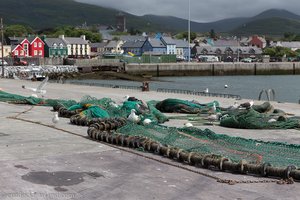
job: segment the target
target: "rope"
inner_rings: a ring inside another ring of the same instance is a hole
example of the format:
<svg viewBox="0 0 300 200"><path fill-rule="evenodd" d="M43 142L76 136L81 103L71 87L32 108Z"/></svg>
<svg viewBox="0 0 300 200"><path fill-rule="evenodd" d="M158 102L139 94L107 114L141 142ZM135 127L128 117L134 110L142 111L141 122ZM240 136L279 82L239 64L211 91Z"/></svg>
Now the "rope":
<svg viewBox="0 0 300 200"><path fill-rule="evenodd" d="M293 179L289 177L287 180L273 180L268 179L260 180L239 180L227 179L223 179L217 176L211 175L204 172L186 167L185 166L169 162L164 159L160 159L145 155L146 154L139 153L135 150L132 150L127 148L121 147L108 143L108 142L112 142L113 143L114 140L112 139L109 141L108 137L101 137L102 141L93 139L89 137L84 136L77 133L60 128L50 125L39 122L34 121L21 118L19 118L19 116L28 112L34 108L34 106L31 106L30 108L24 111L19 113L15 116L6 117L10 119L22 121L39 125L58 130L69 134L101 143L113 148L142 157L143 158L155 161L164 164L174 167L182 169L190 172L210 178L217 181L219 183L223 183L231 185L242 183L269 183L286 184L290 184L294 183ZM155 143L150 141L148 144L150 148ZM179 156L179 158L182 150L179 150L180 152L176 152L175 155ZM192 160L194 155L190 154L188 155L191 155L189 159ZM222 165L223 165L224 160L221 159ZM123 144L123 141L125 137L123 137L122 142ZM167 150L170 151L169 147ZM159 146L156 148L159 149ZM115 140L117 139L116 137Z"/></svg>

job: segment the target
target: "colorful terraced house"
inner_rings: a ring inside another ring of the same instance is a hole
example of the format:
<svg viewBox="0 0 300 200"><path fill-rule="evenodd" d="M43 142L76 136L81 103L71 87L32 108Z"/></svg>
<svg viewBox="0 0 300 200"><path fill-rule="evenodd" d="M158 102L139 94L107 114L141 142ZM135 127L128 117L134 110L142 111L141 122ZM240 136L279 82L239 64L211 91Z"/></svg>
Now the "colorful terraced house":
<svg viewBox="0 0 300 200"><path fill-rule="evenodd" d="M59 38L46 38L46 36L44 36L43 39L45 43L45 57L53 58L54 57L59 57L64 58L68 57L68 49L66 44L63 39Z"/></svg>
<svg viewBox="0 0 300 200"><path fill-rule="evenodd" d="M12 56L21 57L44 57L44 47L45 43L39 37L35 36L33 37L26 37L28 38L20 37L9 37L10 43L12 46L12 53L11 51Z"/></svg>

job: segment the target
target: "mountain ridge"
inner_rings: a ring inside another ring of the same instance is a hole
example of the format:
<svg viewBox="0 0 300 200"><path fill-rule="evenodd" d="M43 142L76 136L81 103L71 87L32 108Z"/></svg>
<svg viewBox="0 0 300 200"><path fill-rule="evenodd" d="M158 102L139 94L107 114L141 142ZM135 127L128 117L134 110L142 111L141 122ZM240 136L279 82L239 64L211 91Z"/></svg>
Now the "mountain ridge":
<svg viewBox="0 0 300 200"><path fill-rule="evenodd" d="M0 8L0 14L4 19L5 24L21 24L28 25L36 29L51 28L59 26L68 25L76 26L86 22L91 25L95 24L108 25L115 25L115 17L120 11L115 9L102 7L70 0L45 0L41 1L37 0L2 0L2 5ZM191 21L191 31L196 32L209 32L212 28L216 32L220 32L236 34L241 33L246 34L263 34L267 33L276 35L281 34L287 30L292 31L296 33L300 33L300 16L284 9L270 9L251 17L241 17L224 19L213 22L202 23ZM188 20L172 16L167 16L149 15L139 16L133 15L124 11L121 11L126 16L127 26L128 30L132 27L147 32L151 31L168 32L178 32L187 31L188 27ZM277 27L269 27L270 23ZM274 20L278 21L275 24Z"/></svg>

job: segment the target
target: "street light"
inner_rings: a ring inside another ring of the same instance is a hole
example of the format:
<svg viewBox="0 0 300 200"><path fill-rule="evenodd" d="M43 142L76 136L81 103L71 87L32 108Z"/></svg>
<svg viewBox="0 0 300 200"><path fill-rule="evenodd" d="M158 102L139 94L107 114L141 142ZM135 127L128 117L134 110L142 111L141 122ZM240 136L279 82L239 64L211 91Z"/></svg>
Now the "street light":
<svg viewBox="0 0 300 200"><path fill-rule="evenodd" d="M237 62L239 62L239 51L240 53L239 46L239 38L237 36L237 41L238 45L237 43L238 46L237 51L238 49L237 56Z"/></svg>
<svg viewBox="0 0 300 200"><path fill-rule="evenodd" d="M1 57L2 61L2 77L4 77L4 53L3 44L4 40L3 37L4 39L3 28L3 21L1 17L0 27L1 31L1 51L2 59Z"/></svg>
<svg viewBox="0 0 300 200"><path fill-rule="evenodd" d="M190 48L190 0L189 0L188 11L188 16L189 14L188 19L188 63L190 63L190 55L191 57L190 53L191 55Z"/></svg>

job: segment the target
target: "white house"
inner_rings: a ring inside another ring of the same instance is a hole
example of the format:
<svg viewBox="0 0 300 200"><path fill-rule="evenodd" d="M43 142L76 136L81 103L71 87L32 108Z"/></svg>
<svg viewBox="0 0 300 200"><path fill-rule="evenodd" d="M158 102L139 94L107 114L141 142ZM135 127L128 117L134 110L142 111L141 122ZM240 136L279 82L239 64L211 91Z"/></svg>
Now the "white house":
<svg viewBox="0 0 300 200"><path fill-rule="evenodd" d="M68 50L68 57L75 58L86 58L90 57L91 51L91 49L89 43L86 39L85 35L83 35L80 37L66 37L63 35L58 36L66 43Z"/></svg>

